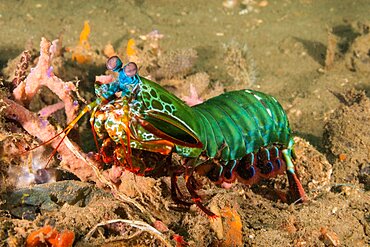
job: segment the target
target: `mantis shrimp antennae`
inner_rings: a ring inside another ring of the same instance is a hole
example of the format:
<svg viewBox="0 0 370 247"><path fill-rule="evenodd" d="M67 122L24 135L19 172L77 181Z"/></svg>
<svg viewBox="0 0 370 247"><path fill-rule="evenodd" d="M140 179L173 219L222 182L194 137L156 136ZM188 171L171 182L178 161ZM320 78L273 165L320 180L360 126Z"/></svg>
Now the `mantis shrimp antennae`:
<svg viewBox="0 0 370 247"><path fill-rule="evenodd" d="M36 149L44 145L49 144L58 137L62 135L64 132L64 134L56 147L53 151L48 159L46 166L46 168L49 164L52 158L56 153L58 149L64 140L68 135L69 133L77 123L86 113L90 111L94 108L99 104L99 99L98 99L86 106L84 108L74 120L68 124L66 128L50 139L26 151L28 152Z"/></svg>

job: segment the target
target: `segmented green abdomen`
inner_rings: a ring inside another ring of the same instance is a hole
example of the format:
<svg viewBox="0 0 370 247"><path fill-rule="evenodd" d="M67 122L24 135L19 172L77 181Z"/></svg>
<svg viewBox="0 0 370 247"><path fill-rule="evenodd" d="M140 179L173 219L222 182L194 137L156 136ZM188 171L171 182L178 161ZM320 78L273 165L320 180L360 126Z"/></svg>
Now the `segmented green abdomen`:
<svg viewBox="0 0 370 247"><path fill-rule="evenodd" d="M212 158L217 156L217 152L221 151L221 158L224 160L235 160L240 159L247 154L256 151L261 147L274 143L280 143L287 146L290 140L290 130L287 117L283 109L276 99L271 96L256 91L248 90L230 92L220 95L192 108L198 115L203 127L199 134L203 145L203 149L207 151L207 155Z"/></svg>

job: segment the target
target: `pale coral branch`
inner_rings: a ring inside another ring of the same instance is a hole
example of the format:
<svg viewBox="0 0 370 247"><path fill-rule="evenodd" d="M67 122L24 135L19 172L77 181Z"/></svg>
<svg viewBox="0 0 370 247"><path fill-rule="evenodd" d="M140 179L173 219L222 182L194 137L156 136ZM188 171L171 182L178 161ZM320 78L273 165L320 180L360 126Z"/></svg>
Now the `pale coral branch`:
<svg viewBox="0 0 370 247"><path fill-rule="evenodd" d="M71 91L75 91L76 89L75 85L71 82L65 82L53 74L51 64L51 60L52 54L50 51L51 44L46 38L42 38L40 45L40 56L37 64L35 68L31 69L30 73L24 81L19 84L19 85L13 92L16 101L24 103L24 102L28 102L32 99L42 86L46 86L54 93L64 102L65 110L67 117L67 121L70 122L75 118L78 109L78 105L74 103L74 101L71 95Z"/></svg>
<svg viewBox="0 0 370 247"><path fill-rule="evenodd" d="M40 117L45 119L55 112L59 110L64 108L64 103L62 102L58 102L58 103L51 105L49 105L41 109L38 113Z"/></svg>
<svg viewBox="0 0 370 247"><path fill-rule="evenodd" d="M53 126L46 120L39 118L36 113L31 112L24 107L11 100L6 98L2 98L2 100L7 106L4 111L6 115L20 123L25 130L31 135L36 137L43 142L45 142L49 140L53 137L57 135L57 133ZM96 181L96 177L94 172L89 165L86 164L85 159L92 163L98 165L95 161L90 158L78 148L76 144L72 144L80 155L78 158L63 142L58 149L58 153L59 153L62 159L61 166L65 169L73 173L83 181L91 180L92 181ZM56 138L57 139L50 144L55 149L60 141L60 138ZM69 141L68 136L64 139ZM84 157L84 160L83 160L79 157Z"/></svg>
<svg viewBox="0 0 370 247"><path fill-rule="evenodd" d="M60 56L62 55L62 45L60 40L58 39L54 40L53 40L49 50L51 55L50 58L50 59L54 59L52 58Z"/></svg>

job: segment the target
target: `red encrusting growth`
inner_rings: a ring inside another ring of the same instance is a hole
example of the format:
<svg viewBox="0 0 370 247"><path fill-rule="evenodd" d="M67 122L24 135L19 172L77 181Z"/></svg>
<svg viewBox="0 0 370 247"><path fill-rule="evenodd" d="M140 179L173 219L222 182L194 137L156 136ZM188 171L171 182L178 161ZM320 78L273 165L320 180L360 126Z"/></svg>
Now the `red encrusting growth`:
<svg viewBox="0 0 370 247"><path fill-rule="evenodd" d="M29 234L26 240L26 247L35 247L47 245L47 246L60 247L69 247L73 245L74 239L75 236L73 231L65 230L61 232L59 232L54 228L49 225L47 225Z"/></svg>
<svg viewBox="0 0 370 247"><path fill-rule="evenodd" d="M189 244L183 239L185 238L180 235L176 234L174 234L173 236L173 240L174 239L176 243L176 247L180 247L189 246Z"/></svg>

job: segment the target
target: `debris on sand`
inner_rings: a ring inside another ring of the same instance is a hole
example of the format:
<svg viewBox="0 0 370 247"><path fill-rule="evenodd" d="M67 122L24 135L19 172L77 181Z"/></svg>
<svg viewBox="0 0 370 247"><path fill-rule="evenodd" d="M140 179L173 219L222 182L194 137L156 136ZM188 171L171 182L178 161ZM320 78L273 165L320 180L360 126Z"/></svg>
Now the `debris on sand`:
<svg viewBox="0 0 370 247"><path fill-rule="evenodd" d="M357 28L361 35L358 36L351 45L348 52L346 54L345 59L347 67L352 71L356 71L362 73L370 73L370 56L369 52L370 48L370 32L369 34L370 23L357 23Z"/></svg>
<svg viewBox="0 0 370 247"><path fill-rule="evenodd" d="M325 145L334 163L333 166L333 170L337 183L353 183L355 186L360 179L361 182L361 177L369 177L370 151L370 136L369 132L370 112L370 100L363 91L351 90L341 95L343 103L336 111L334 111L325 127L324 139ZM365 187L369 188L370 184L365 184ZM346 158L343 159L344 154ZM365 179L364 181L369 181Z"/></svg>
<svg viewBox="0 0 370 247"><path fill-rule="evenodd" d="M241 45L234 41L224 46L225 53L224 58L225 56L225 62L226 70L228 74L232 79L233 84L237 85L240 89L249 87L255 83L256 79L256 73L255 64L251 56L247 45Z"/></svg>

